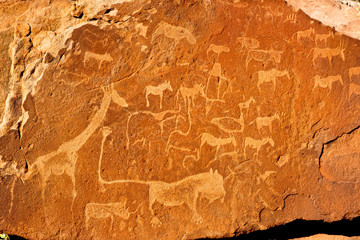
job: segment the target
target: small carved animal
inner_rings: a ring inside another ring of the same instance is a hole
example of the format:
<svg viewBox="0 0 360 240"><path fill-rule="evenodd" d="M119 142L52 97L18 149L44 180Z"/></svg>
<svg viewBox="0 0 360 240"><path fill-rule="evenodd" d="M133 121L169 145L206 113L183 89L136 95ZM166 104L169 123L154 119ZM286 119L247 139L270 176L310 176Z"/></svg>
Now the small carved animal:
<svg viewBox="0 0 360 240"><path fill-rule="evenodd" d="M349 76L350 82L352 81L352 77L355 75L359 75L360 73L360 66L356 67L353 67L349 68Z"/></svg>
<svg viewBox="0 0 360 240"><path fill-rule="evenodd" d="M169 81L164 82L166 83L161 83L160 85L156 86L146 86L145 90L146 94L145 93L146 102L146 106L149 107L150 105L148 97L150 94L159 96L160 98L160 109L162 109L162 104L163 92L166 90L168 90L172 92L173 90Z"/></svg>
<svg viewBox="0 0 360 240"><path fill-rule="evenodd" d="M254 139L250 137L246 137L245 140L244 151L244 155L246 158L246 150L248 146L254 149L256 149L256 156L258 157L259 152L262 146L263 146L268 143L272 146L274 146L274 142L272 138L270 137L269 137L259 140Z"/></svg>
<svg viewBox="0 0 360 240"><path fill-rule="evenodd" d="M323 78L318 75L317 74L314 78L315 81L313 89L314 89L319 86L320 87L325 88L329 88L330 92L332 89L332 85L334 82L338 82L342 85L343 85L343 81L341 75L330 76Z"/></svg>

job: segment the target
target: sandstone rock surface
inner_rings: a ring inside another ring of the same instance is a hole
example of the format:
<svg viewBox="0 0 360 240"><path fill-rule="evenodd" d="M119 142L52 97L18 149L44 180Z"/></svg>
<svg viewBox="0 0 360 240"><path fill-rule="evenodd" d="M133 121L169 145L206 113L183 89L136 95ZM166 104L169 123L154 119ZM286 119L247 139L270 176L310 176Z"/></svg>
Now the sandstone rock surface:
<svg viewBox="0 0 360 240"><path fill-rule="evenodd" d="M118 0L97 1L93 0L15 1L0 1L1 14L0 27L0 114L0 230L30 239L188 239L207 237L222 237L267 228L297 219L334 221L359 216L360 172L360 56L360 42L316 21L282 1L240 0L169 1L143 0L126 1Z"/></svg>

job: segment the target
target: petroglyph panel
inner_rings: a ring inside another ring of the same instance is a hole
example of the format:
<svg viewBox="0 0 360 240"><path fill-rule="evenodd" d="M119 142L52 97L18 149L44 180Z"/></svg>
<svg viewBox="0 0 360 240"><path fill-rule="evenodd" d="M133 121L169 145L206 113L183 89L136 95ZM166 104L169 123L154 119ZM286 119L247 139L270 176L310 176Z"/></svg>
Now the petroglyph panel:
<svg viewBox="0 0 360 240"><path fill-rule="evenodd" d="M107 1L96 6L84 0L82 7L62 1L39 2L37 6L24 1L41 12L23 10L23 16L18 16L19 25L14 25L4 39L7 61L1 62L1 82L4 88L0 95L3 100L0 128L0 185L0 204L5 208L0 214L0 230L33 239L190 239L222 236L256 230L315 215L326 221L334 221L346 216L358 216L360 205L356 198L359 194L358 138L353 135L358 127L360 83L359 43L317 23L280 1L141 1ZM318 215L292 211L291 202L305 203Z"/></svg>

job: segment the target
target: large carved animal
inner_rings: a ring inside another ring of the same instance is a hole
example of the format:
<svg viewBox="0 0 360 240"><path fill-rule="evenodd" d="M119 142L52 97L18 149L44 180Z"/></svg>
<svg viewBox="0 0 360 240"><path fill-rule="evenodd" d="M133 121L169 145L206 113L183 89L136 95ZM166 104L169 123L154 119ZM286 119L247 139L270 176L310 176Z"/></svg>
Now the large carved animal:
<svg viewBox="0 0 360 240"><path fill-rule="evenodd" d="M313 59L312 59L314 66L315 64L315 59L322 58L327 58L329 62L330 66L331 64L332 57L339 56L341 57L343 61L345 61L345 57L344 52L345 48L343 43L339 43L341 44L338 47L334 48L319 48L315 47L311 50L309 54L312 52L313 52Z"/></svg>
<svg viewBox="0 0 360 240"><path fill-rule="evenodd" d="M247 55L246 62L246 69L248 69L248 65L251 60L253 60L264 63L265 66L269 61L273 61L273 62L278 64L281 62L281 58L283 51L279 51L272 49L268 50L254 49L250 49Z"/></svg>
<svg viewBox="0 0 360 240"><path fill-rule="evenodd" d="M226 138L218 138L208 133L202 133L197 138L201 137L200 149L201 151L202 146L206 143L211 146L214 147L216 147L216 157L221 146L227 145L228 144L232 144L235 148L237 144L236 141L236 140L233 136Z"/></svg>
<svg viewBox="0 0 360 240"><path fill-rule="evenodd" d="M332 89L332 85L334 82L338 82L342 85L343 85L343 81L341 75L330 76L323 78L317 75L314 78L314 85L313 89L314 89L319 86L320 87L325 88L329 88L330 92Z"/></svg>
<svg viewBox="0 0 360 240"><path fill-rule="evenodd" d="M211 203L219 198L223 204L225 195L224 182L223 177L216 171L214 173L212 169L208 172L196 174L185 178L176 182L168 183L160 181L126 180L128 179L121 180L105 181L101 176L101 163L102 159L104 142L108 134L105 134L103 139L99 161L98 170L99 184L104 185L131 183L145 184L149 186L149 209L152 215L151 226L158 226L162 224L160 220L156 217L152 206L157 202L165 206L177 206L185 204L190 208L192 215L192 221L195 223L201 223L203 219L198 213L196 207L197 201L199 197L208 199L210 204Z"/></svg>

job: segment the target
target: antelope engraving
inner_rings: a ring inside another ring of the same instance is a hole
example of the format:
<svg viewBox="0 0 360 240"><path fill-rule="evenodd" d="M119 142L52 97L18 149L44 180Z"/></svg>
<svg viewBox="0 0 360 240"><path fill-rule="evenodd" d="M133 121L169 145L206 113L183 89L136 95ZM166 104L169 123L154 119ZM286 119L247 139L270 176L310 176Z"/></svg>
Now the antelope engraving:
<svg viewBox="0 0 360 240"><path fill-rule="evenodd" d="M317 44L319 42L324 42L326 47L327 43L328 38L332 37L333 39L334 37L334 36L333 32L330 32L326 34L315 34L315 43Z"/></svg>
<svg viewBox="0 0 360 240"><path fill-rule="evenodd" d="M314 81L315 81L313 89L317 88L315 87L329 88L330 92L332 89L332 85L334 82L338 82L342 85L343 85L343 81L341 75L338 75L330 76L323 78L321 76L317 75L314 77Z"/></svg>
<svg viewBox="0 0 360 240"><path fill-rule="evenodd" d="M216 151L215 158L216 160L218 156L218 152L220 148L220 147L228 144L232 144L234 147L234 149L237 145L236 140L233 136L226 138L218 138L208 133L201 133L196 139L200 137L201 137L200 146L199 150L200 152L202 147L206 142L209 146L216 147Z"/></svg>
<svg viewBox="0 0 360 240"><path fill-rule="evenodd" d="M283 51L278 51L273 49L267 50L255 50L251 49L253 50L249 50L246 60L246 70L248 67L248 65L251 60L256 60L254 61L262 62L266 65L269 61L273 61L273 62L278 64L281 62L281 58Z"/></svg>
<svg viewBox="0 0 360 240"><path fill-rule="evenodd" d="M263 83L270 82L272 82L274 87L274 92L276 89L276 82L278 77L287 76L287 77L290 81L290 76L288 70L285 70L281 71L276 69L273 69L269 70L265 70L267 71L262 70L258 71L258 78L257 87L261 92L260 87Z"/></svg>
<svg viewBox="0 0 360 240"><path fill-rule="evenodd" d="M120 217L121 218L125 220L128 220L130 216L129 208L126 208L126 201L121 201L123 202L101 203L93 203L93 202L86 204L85 211L85 219L86 229L90 228L89 227L89 220L92 218L99 219L102 221L105 219L110 217L110 232L113 228L114 216Z"/></svg>
<svg viewBox="0 0 360 240"><path fill-rule="evenodd" d="M244 155L246 159L246 151L247 147L249 147L255 149L256 149L256 156L258 157L259 152L262 146L263 146L269 143L272 147L274 146L274 142L272 138L270 137L269 137L259 140L254 139L250 137L246 137L244 141L245 142L244 149Z"/></svg>
<svg viewBox="0 0 360 240"><path fill-rule="evenodd" d="M260 128L261 129L264 127L269 127L270 132L272 132L272 122L277 119L278 120L280 121L280 118L278 114L276 112L273 116L267 117L258 117L253 121L250 124L250 125L256 122L256 124L258 132L260 132Z"/></svg>
<svg viewBox="0 0 360 240"><path fill-rule="evenodd" d="M350 100L350 99L353 94L360 95L360 85L354 84L355 83L350 83L349 85L348 96L348 100Z"/></svg>
<svg viewBox="0 0 360 240"><path fill-rule="evenodd" d="M146 86L145 90L146 94L145 92L146 103L146 107L149 107L150 105L148 97L150 94L159 96L160 98L160 109L162 109L162 102L163 94L165 90L169 90L171 93L173 90L169 81L164 82L166 83L161 83L160 85L156 86Z"/></svg>
<svg viewBox="0 0 360 240"><path fill-rule="evenodd" d="M351 82L354 75L359 75L360 73L360 66L356 67L353 67L349 68L349 76L350 82Z"/></svg>
<svg viewBox="0 0 360 240"><path fill-rule="evenodd" d="M345 57L344 52L345 48L343 43L339 43L341 44L338 47L334 48L319 48L315 47L311 50L309 54L312 52L313 52L313 59L312 59L314 66L315 64L315 60L319 58L327 58L329 62L330 66L331 64L332 57L339 56L341 57L343 61L345 61Z"/></svg>
<svg viewBox="0 0 360 240"><path fill-rule="evenodd" d="M312 28L303 31L299 31L293 34L292 39L293 40L295 40L295 36L298 43L299 41L300 43L301 39L306 39L315 40L310 36L315 34L315 29L311 27Z"/></svg>
<svg viewBox="0 0 360 240"><path fill-rule="evenodd" d="M242 112L242 109L246 109L246 112L247 114L251 103L256 103L255 99L252 97L250 97L247 101L244 102L240 102L238 105L241 112Z"/></svg>
<svg viewBox="0 0 360 240"><path fill-rule="evenodd" d="M238 41L241 45L241 49L245 48L244 47L248 49L255 49L259 47L260 45L259 41L253 38L247 37L237 37L237 43Z"/></svg>

